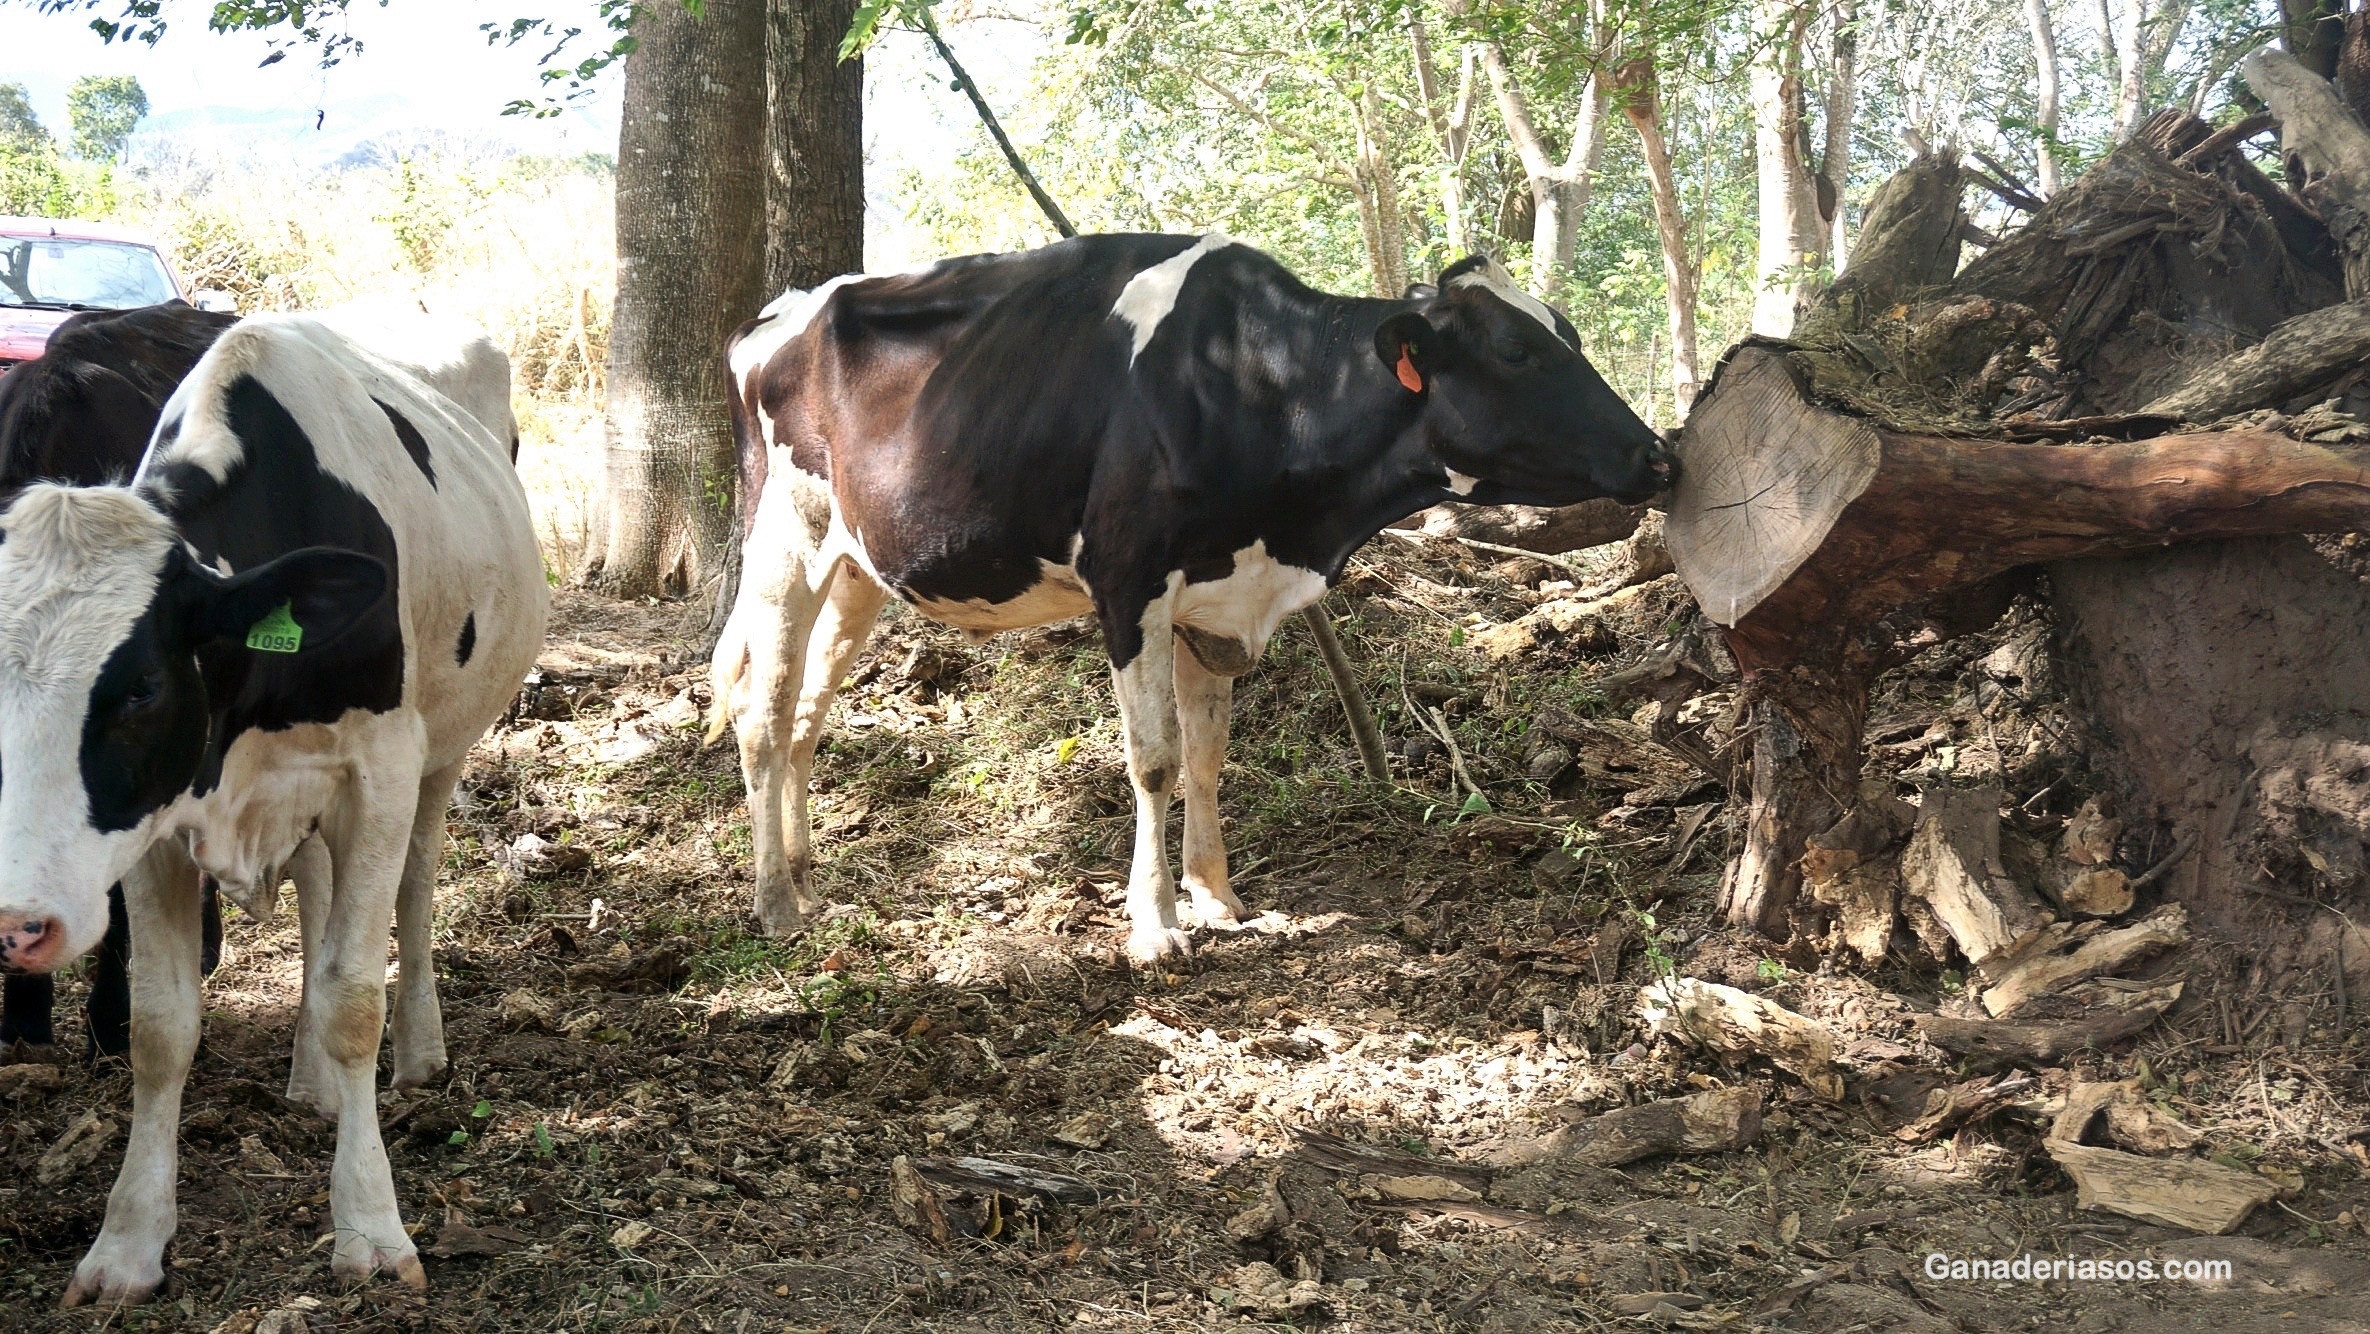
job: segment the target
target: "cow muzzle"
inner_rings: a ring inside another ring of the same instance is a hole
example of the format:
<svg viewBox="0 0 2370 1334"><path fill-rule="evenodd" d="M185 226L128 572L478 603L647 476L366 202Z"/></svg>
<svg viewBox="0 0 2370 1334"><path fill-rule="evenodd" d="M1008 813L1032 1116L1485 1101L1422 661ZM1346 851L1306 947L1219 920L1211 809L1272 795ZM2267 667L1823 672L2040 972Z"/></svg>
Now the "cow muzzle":
<svg viewBox="0 0 2370 1334"><path fill-rule="evenodd" d="M73 957L67 952L65 924L55 917L8 915L0 917L0 969L23 973L49 973Z"/></svg>

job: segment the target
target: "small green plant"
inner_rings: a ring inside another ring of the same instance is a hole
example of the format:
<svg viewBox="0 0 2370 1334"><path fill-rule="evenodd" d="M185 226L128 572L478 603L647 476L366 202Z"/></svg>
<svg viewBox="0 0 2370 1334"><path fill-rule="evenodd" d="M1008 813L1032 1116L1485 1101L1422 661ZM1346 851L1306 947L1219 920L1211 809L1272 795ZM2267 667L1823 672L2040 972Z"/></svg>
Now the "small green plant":
<svg viewBox="0 0 2370 1334"><path fill-rule="evenodd" d="M1955 995L1962 994L1965 989L1965 979L1963 973L1958 970L1953 969L1944 971L1941 977L1941 985L1946 994Z"/></svg>
<svg viewBox="0 0 2370 1334"><path fill-rule="evenodd" d="M1790 969L1782 961L1764 956L1756 965L1756 974L1763 982L1773 984L1784 982Z"/></svg>
<svg viewBox="0 0 2370 1334"><path fill-rule="evenodd" d="M1668 979L1676 976L1676 959L1664 946L1673 942L1675 933L1660 929L1656 917L1649 910L1632 907L1629 912L1645 943L1645 958L1658 979Z"/></svg>
<svg viewBox="0 0 2370 1334"><path fill-rule="evenodd" d="M535 1155L541 1159L551 1159L555 1153L554 1142L546 1123L538 1121L534 1127Z"/></svg>

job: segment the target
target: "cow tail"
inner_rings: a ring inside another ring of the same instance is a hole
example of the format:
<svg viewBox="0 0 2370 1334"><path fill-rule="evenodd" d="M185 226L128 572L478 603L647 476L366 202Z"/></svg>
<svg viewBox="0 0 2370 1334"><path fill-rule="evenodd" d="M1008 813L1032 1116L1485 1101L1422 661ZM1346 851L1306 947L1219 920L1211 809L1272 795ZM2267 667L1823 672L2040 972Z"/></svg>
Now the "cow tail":
<svg viewBox="0 0 2370 1334"><path fill-rule="evenodd" d="M721 738L732 716L732 696L748 666L749 654L746 637L740 626L737 608L727 621L712 657L711 670L712 697L703 746L711 746Z"/></svg>

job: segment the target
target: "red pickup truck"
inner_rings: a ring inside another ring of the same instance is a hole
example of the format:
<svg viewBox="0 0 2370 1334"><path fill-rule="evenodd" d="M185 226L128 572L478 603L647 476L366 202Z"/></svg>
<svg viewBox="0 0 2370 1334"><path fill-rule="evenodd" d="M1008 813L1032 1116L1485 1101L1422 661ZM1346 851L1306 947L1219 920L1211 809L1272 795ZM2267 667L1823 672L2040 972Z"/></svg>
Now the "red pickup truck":
<svg viewBox="0 0 2370 1334"><path fill-rule="evenodd" d="M0 371L41 356L51 331L78 311L125 309L184 298L202 309L232 311L236 305L226 293L206 291L187 294L156 241L133 230L103 223L0 216Z"/></svg>

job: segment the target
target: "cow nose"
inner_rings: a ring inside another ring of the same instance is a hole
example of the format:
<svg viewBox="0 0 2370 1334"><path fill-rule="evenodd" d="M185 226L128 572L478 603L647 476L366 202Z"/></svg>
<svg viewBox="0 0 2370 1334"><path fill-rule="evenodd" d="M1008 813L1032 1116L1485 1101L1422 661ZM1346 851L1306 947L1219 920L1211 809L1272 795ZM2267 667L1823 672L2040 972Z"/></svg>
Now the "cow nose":
<svg viewBox="0 0 2370 1334"><path fill-rule="evenodd" d="M0 966L15 971L31 973L46 973L60 964L65 934L60 923L53 918L0 918Z"/></svg>

